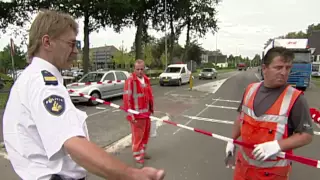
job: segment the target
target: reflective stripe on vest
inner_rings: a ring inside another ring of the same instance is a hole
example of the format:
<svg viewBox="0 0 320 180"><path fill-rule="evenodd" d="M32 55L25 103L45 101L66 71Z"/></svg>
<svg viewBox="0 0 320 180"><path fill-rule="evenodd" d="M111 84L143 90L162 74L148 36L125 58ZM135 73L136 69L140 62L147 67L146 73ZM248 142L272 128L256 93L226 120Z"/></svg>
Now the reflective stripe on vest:
<svg viewBox="0 0 320 180"><path fill-rule="evenodd" d="M283 159L276 161L259 161L249 158L244 152L242 148L239 148L239 149L241 153L243 158L249 165L262 168L267 168L278 167L282 167L290 165L290 161Z"/></svg>
<svg viewBox="0 0 320 180"><path fill-rule="evenodd" d="M142 93L137 93L137 86L135 81L133 81L133 94L134 104L135 110L139 112L140 113L145 113L149 111L149 103L147 104L147 108L145 109L139 109L139 105L138 101L139 97L144 97L144 94ZM145 86L146 85L142 86L145 87Z"/></svg>
<svg viewBox="0 0 320 180"><path fill-rule="evenodd" d="M286 127L288 123L288 114L290 103L292 99L295 90L294 88L290 86L291 87L286 88L286 93L281 103L280 112L279 110L279 115L274 115L264 114L259 117L256 116L253 109L249 108L247 105L252 96L257 89L259 87L260 83L256 83L251 86L251 87L248 92L247 95L244 100L244 104L242 106L242 111L239 118L243 119L245 114L250 117L259 122L270 122L277 123L277 128L275 136L275 140L279 140L283 138L283 134L285 133ZM263 168L274 167L279 167L288 166L290 162L287 160L281 159L277 161L266 161L262 162L249 158L245 153L242 148L240 148L242 156L250 165ZM272 158L269 159L276 159L276 157Z"/></svg>

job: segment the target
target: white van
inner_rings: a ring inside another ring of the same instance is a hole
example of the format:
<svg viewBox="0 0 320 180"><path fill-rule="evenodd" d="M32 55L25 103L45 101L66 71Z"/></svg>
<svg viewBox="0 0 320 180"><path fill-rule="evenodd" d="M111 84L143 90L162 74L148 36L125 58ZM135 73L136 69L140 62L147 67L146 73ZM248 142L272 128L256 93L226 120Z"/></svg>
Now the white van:
<svg viewBox="0 0 320 180"><path fill-rule="evenodd" d="M159 77L159 82L160 86L162 86L166 84L173 85L177 85L181 86L182 84L189 83L189 79L192 73L191 72L187 67L187 64L170 64L166 69Z"/></svg>

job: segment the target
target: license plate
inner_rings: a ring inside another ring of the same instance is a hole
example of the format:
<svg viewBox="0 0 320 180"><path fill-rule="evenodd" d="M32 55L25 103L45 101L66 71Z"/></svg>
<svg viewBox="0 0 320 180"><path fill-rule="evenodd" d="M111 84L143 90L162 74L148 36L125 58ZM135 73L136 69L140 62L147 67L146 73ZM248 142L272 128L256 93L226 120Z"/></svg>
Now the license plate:
<svg viewBox="0 0 320 180"><path fill-rule="evenodd" d="M169 82L169 80L167 79L162 80L165 82Z"/></svg>

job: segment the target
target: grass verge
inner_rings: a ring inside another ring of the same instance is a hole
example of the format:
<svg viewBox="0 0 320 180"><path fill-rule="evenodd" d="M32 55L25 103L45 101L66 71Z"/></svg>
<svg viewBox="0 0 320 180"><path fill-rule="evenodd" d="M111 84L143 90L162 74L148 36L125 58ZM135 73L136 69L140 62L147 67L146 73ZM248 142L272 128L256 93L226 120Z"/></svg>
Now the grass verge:
<svg viewBox="0 0 320 180"><path fill-rule="evenodd" d="M7 101L8 99L9 93L4 93L0 92L0 109L4 109Z"/></svg>
<svg viewBox="0 0 320 180"><path fill-rule="evenodd" d="M312 77L312 81L316 86L320 88L320 77L315 78L317 77Z"/></svg>

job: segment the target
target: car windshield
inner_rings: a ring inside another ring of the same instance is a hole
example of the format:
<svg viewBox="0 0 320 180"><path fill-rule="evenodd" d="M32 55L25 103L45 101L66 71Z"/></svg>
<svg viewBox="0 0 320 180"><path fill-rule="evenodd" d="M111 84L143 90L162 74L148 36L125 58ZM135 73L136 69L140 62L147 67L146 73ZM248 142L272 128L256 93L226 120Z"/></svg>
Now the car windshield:
<svg viewBox="0 0 320 180"><path fill-rule="evenodd" d="M202 72L212 72L214 70L210 69L203 69Z"/></svg>
<svg viewBox="0 0 320 180"><path fill-rule="evenodd" d="M312 71L315 72L319 72L319 68L320 64L313 64L312 67Z"/></svg>
<svg viewBox="0 0 320 180"><path fill-rule="evenodd" d="M179 73L181 69L180 67L168 67L165 72L168 73Z"/></svg>
<svg viewBox="0 0 320 180"><path fill-rule="evenodd" d="M311 58L310 53L306 52L295 52L294 55L295 57L293 61L295 63L309 63L311 62Z"/></svg>
<svg viewBox="0 0 320 180"><path fill-rule="evenodd" d="M83 77L83 78L79 80L80 83L93 82L97 82L101 81L102 77L103 77L104 73L89 73L87 74Z"/></svg>

